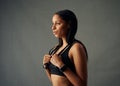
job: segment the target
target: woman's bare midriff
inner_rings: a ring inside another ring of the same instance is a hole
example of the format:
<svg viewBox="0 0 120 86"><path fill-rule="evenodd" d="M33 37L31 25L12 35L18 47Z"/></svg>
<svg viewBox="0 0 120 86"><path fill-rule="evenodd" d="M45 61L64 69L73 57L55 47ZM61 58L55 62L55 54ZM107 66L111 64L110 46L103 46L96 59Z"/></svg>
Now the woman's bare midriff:
<svg viewBox="0 0 120 86"><path fill-rule="evenodd" d="M53 86L73 86L65 76L61 76L53 74L51 74L51 78Z"/></svg>

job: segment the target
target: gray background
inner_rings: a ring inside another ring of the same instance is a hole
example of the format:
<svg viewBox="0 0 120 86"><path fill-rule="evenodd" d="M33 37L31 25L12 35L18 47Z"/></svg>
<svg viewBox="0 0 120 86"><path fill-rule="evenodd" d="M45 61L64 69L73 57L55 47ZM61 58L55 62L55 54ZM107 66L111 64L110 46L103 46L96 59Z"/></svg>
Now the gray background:
<svg viewBox="0 0 120 86"><path fill-rule="evenodd" d="M75 12L79 22L78 31L76 37L80 40L86 45L88 52L89 56L88 65L88 75L89 73L88 82L88 86L120 86L120 67L119 69L120 63L120 39L119 41L120 33L120 1L118 0L0 0L0 86L52 86L48 79L42 67L42 63L43 55L48 52L51 47L58 42L53 35L51 29L51 20L53 13L59 10L64 9L69 9Z"/></svg>

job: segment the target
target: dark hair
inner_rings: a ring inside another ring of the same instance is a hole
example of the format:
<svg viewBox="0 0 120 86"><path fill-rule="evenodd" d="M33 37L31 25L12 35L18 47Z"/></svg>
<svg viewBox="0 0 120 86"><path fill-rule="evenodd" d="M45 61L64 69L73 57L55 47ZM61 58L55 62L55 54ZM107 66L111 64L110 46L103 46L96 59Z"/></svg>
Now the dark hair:
<svg viewBox="0 0 120 86"><path fill-rule="evenodd" d="M74 39L75 35L77 31L77 20L76 16L72 11L68 10L62 10L55 13L55 14L59 15L65 22L69 23L70 27L67 35L67 42L68 44L72 43L72 42ZM63 44L62 39L59 39L59 46L61 46Z"/></svg>

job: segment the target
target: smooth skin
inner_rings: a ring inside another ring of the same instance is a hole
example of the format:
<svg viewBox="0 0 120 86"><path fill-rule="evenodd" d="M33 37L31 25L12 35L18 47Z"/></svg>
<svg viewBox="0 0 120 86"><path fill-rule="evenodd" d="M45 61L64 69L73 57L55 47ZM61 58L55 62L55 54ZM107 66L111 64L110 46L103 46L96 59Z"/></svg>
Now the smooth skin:
<svg viewBox="0 0 120 86"><path fill-rule="evenodd" d="M66 76L61 76L53 74L50 74L49 70L47 69L45 69L46 73L48 77L52 83L53 86L87 86L87 59L85 51L82 45L81 44L76 42L75 44L74 42L74 44L69 51L68 56L69 54L70 59L73 63L75 67L76 73L75 73L71 70L68 68L63 72L65 75ZM64 64L61 59L62 58L59 58L58 54L67 44L67 40L66 42L67 36L67 34L69 30L69 23L65 22L59 15L55 14L52 19L53 24L52 27L53 34L54 34L56 38L61 38L63 40L63 44L55 54L51 56L47 54L44 56L43 60L43 64L50 62L59 68L61 68Z"/></svg>

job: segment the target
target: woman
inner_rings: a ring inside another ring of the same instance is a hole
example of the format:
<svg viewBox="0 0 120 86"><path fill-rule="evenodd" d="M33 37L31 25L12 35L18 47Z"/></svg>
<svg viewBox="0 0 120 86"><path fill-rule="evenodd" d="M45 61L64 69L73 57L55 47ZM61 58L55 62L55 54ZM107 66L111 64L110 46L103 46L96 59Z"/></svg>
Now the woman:
<svg viewBox="0 0 120 86"><path fill-rule="evenodd" d="M58 38L59 42L59 44L52 48L49 52L49 54L46 54L43 59L43 65L45 69L47 75L51 82L53 86L87 86L87 52L85 46L79 41L75 39L75 35L77 31L77 20L75 15L72 11L68 10L61 10L63 11L59 11L54 14L52 20L53 23L52 28L53 33L56 38Z"/></svg>

